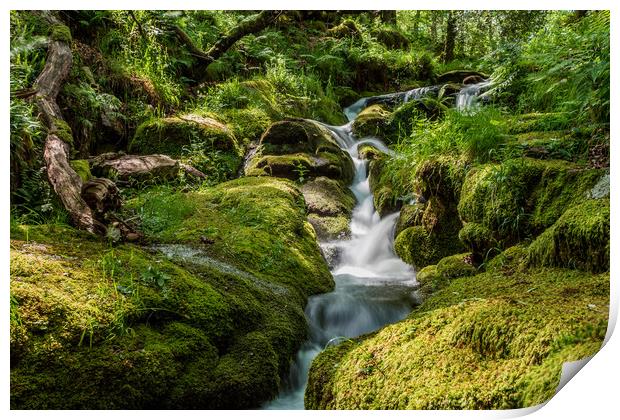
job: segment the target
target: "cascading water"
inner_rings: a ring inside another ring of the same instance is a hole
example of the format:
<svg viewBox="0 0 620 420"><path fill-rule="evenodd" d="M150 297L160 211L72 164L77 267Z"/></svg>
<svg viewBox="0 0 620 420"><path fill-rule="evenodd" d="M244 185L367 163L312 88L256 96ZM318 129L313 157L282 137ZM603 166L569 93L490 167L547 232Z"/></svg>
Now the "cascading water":
<svg viewBox="0 0 620 420"><path fill-rule="evenodd" d="M409 313L416 302L415 292L417 284L414 270L395 255L393 249L394 228L398 217L397 212L381 219L375 210L367 173L367 161L359 158L358 145L368 143L389 154L394 153L377 139L356 139L351 132L351 123L339 127L327 126L341 147L349 152L355 165L355 175L351 188L357 200L357 204L352 213L350 239L320 244L324 247L338 248L339 261L332 270L336 285L333 292L310 297L305 311L309 323L310 337L299 351L278 398L264 405L265 409L303 409L305 389L311 362L322 349L337 342L376 330L384 325L401 320ZM347 117L352 121L366 104L355 104L344 110Z"/></svg>
<svg viewBox="0 0 620 420"><path fill-rule="evenodd" d="M492 82L490 79L488 79L476 84L466 85L459 91L456 97L456 109L463 113L469 113L474 112L480 106L478 101L480 94L489 88Z"/></svg>

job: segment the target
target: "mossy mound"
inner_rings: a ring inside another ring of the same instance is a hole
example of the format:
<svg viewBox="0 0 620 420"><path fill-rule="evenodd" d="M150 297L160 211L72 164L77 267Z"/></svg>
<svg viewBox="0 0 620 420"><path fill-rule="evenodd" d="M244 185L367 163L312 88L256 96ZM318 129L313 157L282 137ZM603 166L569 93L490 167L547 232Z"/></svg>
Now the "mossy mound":
<svg viewBox="0 0 620 420"><path fill-rule="evenodd" d="M516 115L508 119L507 124L507 129L509 133L516 134L532 132L545 132L565 129L569 127L572 119L568 113L557 113L533 113Z"/></svg>
<svg viewBox="0 0 620 420"><path fill-rule="evenodd" d="M373 199L375 208L381 217L399 210L403 204L403 198L398 196L395 192L391 181L384 170L386 163L387 156L381 155L369 162L368 169L369 186L373 194Z"/></svg>
<svg viewBox="0 0 620 420"><path fill-rule="evenodd" d="M418 268L438 263L440 259L464 251L463 247L457 238L458 233L461 228L461 224L454 205L447 201L443 201L437 196L432 196L427 202L418 206L410 215L408 210L403 217L409 218L408 222L415 224L398 233L395 240L394 246L396 254L402 259ZM402 228L405 221L404 219L398 225Z"/></svg>
<svg viewBox="0 0 620 420"><path fill-rule="evenodd" d="M307 182L300 188L304 196L308 212L308 219L315 229L320 240L330 240L349 235L349 223L352 210L355 205L355 198L351 191L340 183L334 180L324 177L320 177Z"/></svg>
<svg viewBox="0 0 620 420"><path fill-rule="evenodd" d="M527 158L505 160L500 164L487 164L476 167L469 171L464 181L458 207L461 218L467 222L477 222L496 233L499 239L514 241L539 233L550 226L569 208L585 200L594 185L604 174L604 170L584 169L576 165L563 161L550 161Z"/></svg>
<svg viewBox="0 0 620 420"><path fill-rule="evenodd" d="M478 223L473 222L469 223L466 223L460 231L458 235L459 239L472 253L476 262L482 262L483 259L487 257L490 250L498 245L497 241L495 239L492 231Z"/></svg>
<svg viewBox="0 0 620 420"><path fill-rule="evenodd" d="M374 333L330 348L320 354L312 363L305 398L306 409L505 409L533 406L545 402L553 396L560 379L563 363L591 356L601 347L607 326L609 274L596 275L564 269L521 269L516 266L452 280L427 299L405 320ZM438 278L437 267L424 270L431 280Z"/></svg>
<svg viewBox="0 0 620 420"><path fill-rule="evenodd" d="M355 136L360 139L367 137L376 137L388 143L391 143L395 141L396 133L395 127L391 124L391 112L381 105L372 105L361 111L355 120L352 126L352 131Z"/></svg>
<svg viewBox="0 0 620 420"><path fill-rule="evenodd" d="M245 167L245 175L250 176L269 176L280 177L298 181L304 183L307 179L323 176L338 180L347 185L353 180L353 163L348 153L341 149L326 128L314 122L305 120L287 120L272 124L262 136L258 148Z"/></svg>
<svg viewBox="0 0 620 420"><path fill-rule="evenodd" d="M212 118L193 114L187 114L179 116L148 120L138 127L135 134L128 147L129 153L142 154L164 154L172 157L183 158L189 163L218 181L230 179L235 176L242 161L243 149L228 126ZM217 176L213 176L213 172L217 172Z"/></svg>
<svg viewBox="0 0 620 420"><path fill-rule="evenodd" d="M422 225L422 219L424 212L425 204L421 203L417 203L415 204L409 204L403 205L400 211L399 217L395 229L394 236L396 237L404 230L410 227Z"/></svg>
<svg viewBox="0 0 620 420"><path fill-rule="evenodd" d="M385 154L374 146L370 144L362 144L358 146L358 155L360 159L363 159L371 161L385 155Z"/></svg>
<svg viewBox="0 0 620 420"><path fill-rule="evenodd" d="M610 262L610 204L609 199L594 200L590 199L569 209L549 228L539 236L529 247L530 263L549 266L575 268L595 272L604 272L609 270Z"/></svg>
<svg viewBox="0 0 620 420"><path fill-rule="evenodd" d="M180 243L203 247L207 255L245 270L257 276L301 290L305 296L328 291L333 285L333 280L319 249L312 226L306 220L306 208L303 195L294 184L286 180L267 177L245 177L188 193L174 192L164 188L146 191L127 203L127 207L139 212L143 229L149 239L162 243Z"/></svg>
<svg viewBox="0 0 620 420"><path fill-rule="evenodd" d="M350 19L345 19L339 24L331 28L326 31L327 35L336 38L360 38L361 34L359 29L354 21Z"/></svg>
<svg viewBox="0 0 620 420"><path fill-rule="evenodd" d="M112 247L85 233L66 228L45 225L12 230L11 273L11 407L15 409L159 409L254 408L277 394L282 376L288 368L297 348L305 338L306 327L303 309L308 285L274 280L260 268L251 273L210 257L208 252L197 248L167 248L164 255L128 245ZM277 252L284 261L295 257L297 249L282 246ZM325 291L331 287L331 280L325 276L319 288ZM261 252L268 258L270 251L266 246ZM229 258L238 250L228 248ZM277 242L278 233L270 237Z"/></svg>
<svg viewBox="0 0 620 420"><path fill-rule="evenodd" d="M371 31L371 35L376 38L378 42L391 49L405 49L409 47L410 43L409 39L399 31L395 29L387 27L382 27Z"/></svg>
<svg viewBox="0 0 620 420"><path fill-rule="evenodd" d="M438 275L445 279L451 279L459 277L470 276L475 274L477 270L470 262L471 254L467 253L454 255L443 258L437 263L436 268Z"/></svg>

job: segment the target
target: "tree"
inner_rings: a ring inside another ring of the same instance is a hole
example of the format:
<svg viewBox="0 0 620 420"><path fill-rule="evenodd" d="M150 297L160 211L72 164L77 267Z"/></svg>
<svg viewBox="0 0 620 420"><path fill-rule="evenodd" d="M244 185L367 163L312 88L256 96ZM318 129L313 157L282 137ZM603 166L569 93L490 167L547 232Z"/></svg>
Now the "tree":
<svg viewBox="0 0 620 420"><path fill-rule="evenodd" d="M445 63L453 60L454 56L455 40L457 35L456 20L456 11L449 11L447 15L444 47L442 55L442 61Z"/></svg>

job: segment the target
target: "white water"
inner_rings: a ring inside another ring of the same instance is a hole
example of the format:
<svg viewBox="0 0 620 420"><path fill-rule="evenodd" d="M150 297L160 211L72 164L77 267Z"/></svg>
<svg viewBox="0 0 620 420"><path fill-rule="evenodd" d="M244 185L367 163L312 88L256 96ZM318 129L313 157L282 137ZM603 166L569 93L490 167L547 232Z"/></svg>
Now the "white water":
<svg viewBox="0 0 620 420"><path fill-rule="evenodd" d="M489 79L479 83L470 85L466 85L458 92L456 99L456 109L463 113L474 113L480 106L478 99L481 93L488 89L492 83L490 79Z"/></svg>
<svg viewBox="0 0 620 420"><path fill-rule="evenodd" d="M393 153L380 140L372 138L358 140L351 134L351 123L338 127L325 125L330 130L341 147L349 152L355 165L355 175L351 188L357 200L357 204L353 211L350 225L352 234L350 239L321 245L338 249L339 261L332 270L336 285L333 292L310 297L305 312L309 323L310 337L298 353L278 398L264 405L265 409L303 409L305 388L311 363L318 353L326 347L350 338L374 331L387 324L397 322L408 315L416 301L415 291L417 283L414 270L395 255L393 249L393 235L398 213L391 214L381 219L375 210L367 173L367 161L359 158L358 147L362 144L371 144L386 153ZM345 110L347 116L351 121L366 104L355 104Z"/></svg>

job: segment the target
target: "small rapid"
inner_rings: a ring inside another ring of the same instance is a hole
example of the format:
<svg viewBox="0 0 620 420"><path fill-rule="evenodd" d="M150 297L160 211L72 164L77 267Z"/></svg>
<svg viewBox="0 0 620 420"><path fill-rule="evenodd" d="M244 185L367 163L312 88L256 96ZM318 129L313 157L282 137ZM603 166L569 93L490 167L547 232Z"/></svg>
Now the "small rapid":
<svg viewBox="0 0 620 420"><path fill-rule="evenodd" d="M398 212L381 218L375 210L367 172L368 162L359 157L358 149L361 144L370 144L385 153L394 154L379 140L374 138L356 139L352 132L352 121L365 105L354 104L344 111L351 122L342 126L324 126L330 130L341 148L348 151L355 166L355 177L350 187L357 200L350 223L351 235L349 239L320 244L325 249L335 249L338 257L332 271L336 286L333 292L310 297L305 312L309 326L309 337L299 351L278 397L264 405L264 409L303 409L305 388L311 363L318 353L327 347L351 338L374 331L385 325L396 322L406 317L417 301L416 292L417 283L414 269L396 256L393 249L394 231L398 216Z"/></svg>

